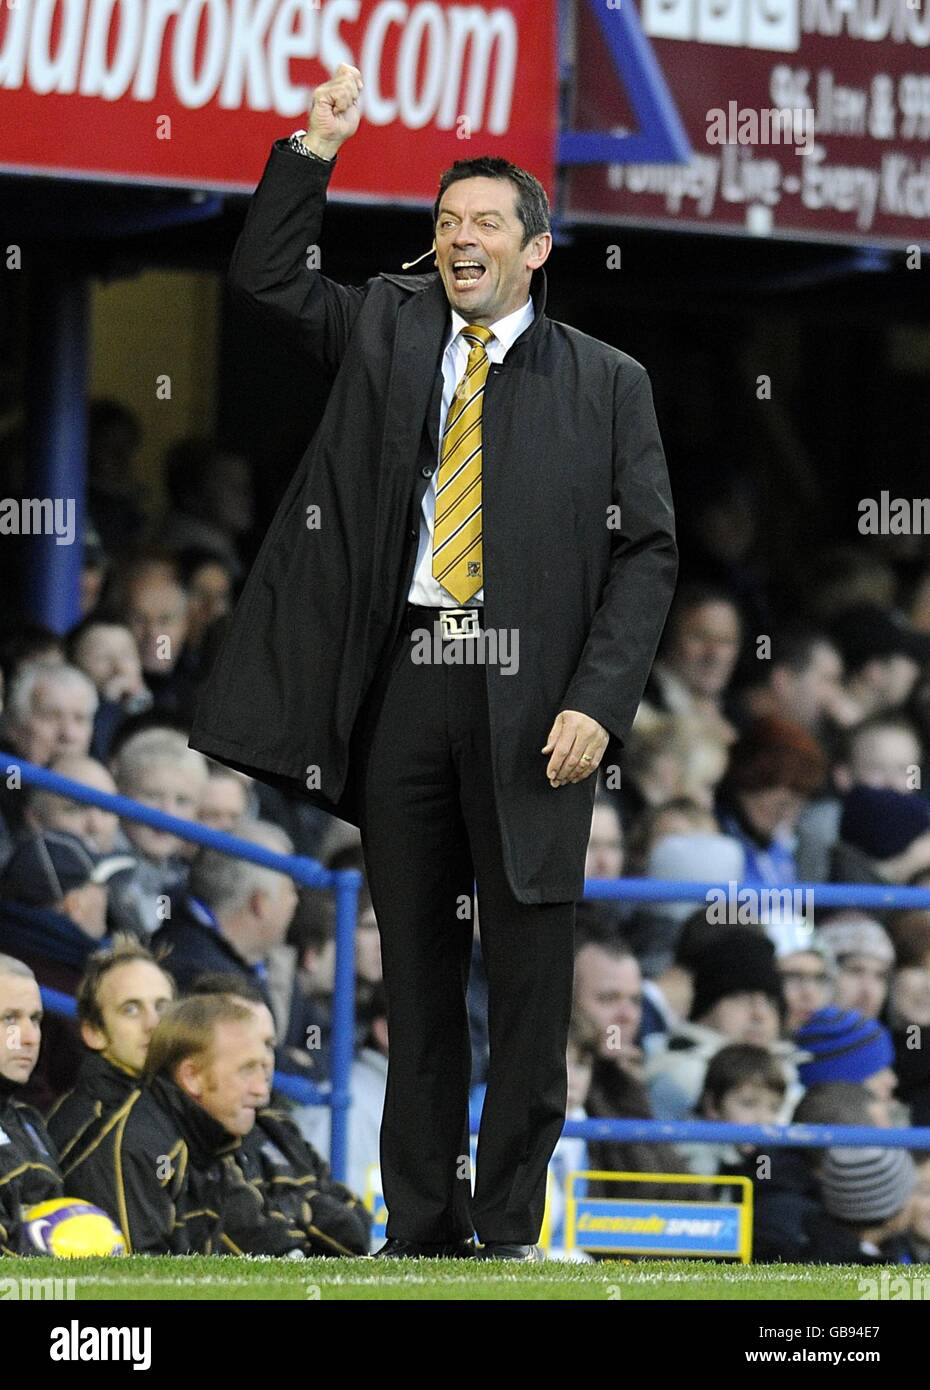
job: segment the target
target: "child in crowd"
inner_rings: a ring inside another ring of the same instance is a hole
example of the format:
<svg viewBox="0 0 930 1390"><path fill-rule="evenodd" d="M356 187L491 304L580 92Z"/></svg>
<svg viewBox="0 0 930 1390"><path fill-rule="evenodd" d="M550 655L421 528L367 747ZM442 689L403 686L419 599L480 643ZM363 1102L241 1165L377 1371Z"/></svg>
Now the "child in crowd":
<svg viewBox="0 0 930 1390"><path fill-rule="evenodd" d="M694 1118L741 1125L777 1124L787 1089L786 1079L780 1062L765 1048L751 1044L736 1043L722 1047L710 1061ZM759 1149L755 1144L696 1143L682 1146L690 1170L698 1174L756 1177ZM720 1192L730 1192L721 1186Z"/></svg>

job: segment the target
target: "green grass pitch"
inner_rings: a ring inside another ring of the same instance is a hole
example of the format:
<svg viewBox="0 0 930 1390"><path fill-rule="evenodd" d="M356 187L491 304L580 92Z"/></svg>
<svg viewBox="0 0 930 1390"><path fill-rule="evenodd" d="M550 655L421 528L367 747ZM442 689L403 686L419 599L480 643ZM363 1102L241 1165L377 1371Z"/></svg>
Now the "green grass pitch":
<svg viewBox="0 0 930 1390"><path fill-rule="evenodd" d="M320 1259L297 1261L251 1258L189 1256L67 1260L32 1258L0 1261L0 1291L5 1281L74 1280L73 1287L61 1289L63 1296L80 1300L273 1300L378 1300L661 1301L706 1300L861 1301L865 1289L859 1281L880 1276L878 1268L789 1265L740 1265L678 1260L634 1263L617 1260L584 1265L554 1261L533 1264L447 1260ZM930 1279L930 1266L882 1266L889 1276L913 1281ZM30 1291L27 1284L19 1290L18 1297L49 1297L48 1292Z"/></svg>

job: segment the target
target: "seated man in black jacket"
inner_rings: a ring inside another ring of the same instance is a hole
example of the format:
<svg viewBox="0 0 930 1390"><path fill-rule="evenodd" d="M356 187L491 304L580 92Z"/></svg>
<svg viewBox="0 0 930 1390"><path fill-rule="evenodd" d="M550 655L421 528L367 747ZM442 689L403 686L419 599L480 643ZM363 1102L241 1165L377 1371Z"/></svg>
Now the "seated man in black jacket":
<svg viewBox="0 0 930 1390"><path fill-rule="evenodd" d="M75 1145L86 1137L84 1148L113 1112L140 1086L151 1036L175 994L174 981L157 963L150 950L132 935L116 935L111 946L91 954L77 989L77 1022L85 1046L76 1086L59 1100L48 1114L47 1124L63 1165L67 1165Z"/></svg>
<svg viewBox="0 0 930 1390"><path fill-rule="evenodd" d="M42 1007L39 989L31 968L10 956L0 955L0 1254L9 1255L30 1253L22 1218L25 1210L34 1204L65 1196L56 1151L38 1113L19 1099L17 1094L28 1081L38 1060L41 1038Z"/></svg>
<svg viewBox="0 0 930 1390"><path fill-rule="evenodd" d="M267 1038L254 1009L242 1001L223 995L185 999L168 1007L150 1040L143 1082L107 1120L72 1146L64 1171L69 1193L87 1199L108 1213L122 1229L128 1253L304 1255L308 1249L306 1232L265 1207L260 1189L247 1179L235 1155L255 1122L255 1113L267 1097L269 1060Z"/></svg>
<svg viewBox="0 0 930 1390"><path fill-rule="evenodd" d="M368 1255L372 1217L362 1200L346 1186L332 1179L328 1164L306 1140L288 1112L286 1102L271 1091L272 1071L269 1067L269 1093L265 1104L257 1111L255 1127L245 1137L235 1157L245 1175L262 1190L267 1208L285 1217L292 1226L304 1228L313 1255ZM256 1010L269 1044L269 1058L273 1058L274 1022L257 986L234 976L205 975L194 982L195 993L206 995L226 993L243 1000Z"/></svg>

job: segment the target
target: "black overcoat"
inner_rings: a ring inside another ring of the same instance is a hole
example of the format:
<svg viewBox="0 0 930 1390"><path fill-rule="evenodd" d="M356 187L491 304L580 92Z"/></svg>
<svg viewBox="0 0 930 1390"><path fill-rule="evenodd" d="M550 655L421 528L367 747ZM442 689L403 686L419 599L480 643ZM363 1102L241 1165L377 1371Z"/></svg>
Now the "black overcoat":
<svg viewBox="0 0 930 1390"><path fill-rule="evenodd" d="M313 803L357 825L353 791L353 728L376 667L398 631L415 562L421 498L437 465L442 351L450 323L450 308L439 274L378 274L359 287L336 283L316 268L331 166L301 156L275 141L230 263L229 285L300 351L307 369L332 381L324 415L265 536L197 705L189 745L261 780L302 793ZM483 537L485 626L517 635L508 660L485 664L494 776L508 879L519 902L566 902L581 897L596 777L553 789L544 773L550 756L540 752L557 713L577 709L599 721L612 736L602 762L615 764L644 689L674 590L678 561L670 487L647 371L629 355L545 315L546 275L538 268L530 282L535 318L488 377L483 408Z"/></svg>

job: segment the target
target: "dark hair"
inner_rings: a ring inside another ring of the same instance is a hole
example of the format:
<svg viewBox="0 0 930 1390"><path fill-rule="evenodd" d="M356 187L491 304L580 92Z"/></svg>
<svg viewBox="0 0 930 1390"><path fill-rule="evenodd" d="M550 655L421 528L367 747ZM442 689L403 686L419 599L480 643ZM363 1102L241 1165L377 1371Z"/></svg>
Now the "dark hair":
<svg viewBox="0 0 930 1390"><path fill-rule="evenodd" d="M178 574L182 587L188 588L199 569L207 565L219 566L226 572L231 582L233 578L232 568L227 557L208 547L197 546L183 549L175 552Z"/></svg>
<svg viewBox="0 0 930 1390"><path fill-rule="evenodd" d="M383 982L377 982L371 988L366 997L357 1002L357 1018L361 1028L361 1046L370 1046L375 1042L374 1025L379 1019L387 1020L387 997Z"/></svg>
<svg viewBox="0 0 930 1390"><path fill-rule="evenodd" d="M808 622L792 621L774 630L771 635L771 650L769 659L757 658L755 643L749 643L743 652L735 676L735 686L742 692L758 689L767 686L775 669L787 670L798 676L804 674L811 666L818 648L825 648L837 652L836 644L825 631Z"/></svg>
<svg viewBox="0 0 930 1390"><path fill-rule="evenodd" d="M700 907L690 914L681 925L675 950L674 963L688 970L693 970L699 955L707 946L712 945L722 937L730 928L724 923L707 920L708 907Z"/></svg>
<svg viewBox="0 0 930 1390"><path fill-rule="evenodd" d="M310 891L298 887L298 903L286 936L287 944L296 948L301 959L307 950L321 950L335 935L335 905L333 895ZM362 906L360 901L359 908L361 914Z"/></svg>
<svg viewBox="0 0 930 1390"><path fill-rule="evenodd" d="M772 634L772 653L768 668L784 667L798 674L807 670L814 658L814 654L819 647L828 647L836 651L835 644L826 632L809 624L793 623L778 629Z"/></svg>
<svg viewBox="0 0 930 1390"><path fill-rule="evenodd" d="M592 945L617 959L623 959L635 955L619 928L615 908L608 901L583 899L576 904L575 916L574 953L576 957L585 946Z"/></svg>
<svg viewBox="0 0 930 1390"><path fill-rule="evenodd" d="M26 621L6 626L0 634L0 668L7 686L11 683L18 667L55 649L66 655L64 638L43 624Z"/></svg>
<svg viewBox="0 0 930 1390"><path fill-rule="evenodd" d="M695 817L713 813L692 798L685 796L678 796L654 805L647 804L633 816L626 839L626 845L631 861L644 861L647 853L647 846L661 817L668 813L679 813ZM632 738L634 757L628 759L628 767L631 773L631 779L635 781L633 772L637 759L637 737Z"/></svg>
<svg viewBox="0 0 930 1390"><path fill-rule="evenodd" d="M719 1105L726 1094L741 1085L752 1082L770 1090L783 1097L787 1089L786 1079L775 1057L765 1048L750 1044L734 1043L723 1047L712 1057L707 1070L701 1099L702 1107L706 1100Z"/></svg>
<svg viewBox="0 0 930 1390"><path fill-rule="evenodd" d="M524 230L522 250L534 236L551 231L549 202L544 187L534 175L498 156L479 156L468 160L458 160L441 175L438 193L433 206L433 222L434 232L438 222L439 210L443 195L453 183L467 178L480 177L509 180L514 185L516 194L516 210Z"/></svg>
<svg viewBox="0 0 930 1390"><path fill-rule="evenodd" d="M685 581L678 586L669 611L662 638L662 646L666 648L676 635L685 617L696 609L712 604L726 605L735 611L739 620L739 627L742 632L744 622L738 601L731 592L720 585L702 580Z"/></svg>
<svg viewBox="0 0 930 1390"><path fill-rule="evenodd" d="M930 953L930 910L918 908L902 909L888 915L888 932L892 939L896 954L896 965L898 969L910 967L922 967L926 958Z"/></svg>
<svg viewBox="0 0 930 1390"><path fill-rule="evenodd" d="M147 946L130 933L115 933L110 946L93 952L86 961L84 972L76 991L77 1018L81 1022L85 1022L102 1031L104 1022L98 999L99 988L104 978L112 969L125 964L137 962L149 963L160 969L170 983L172 996L175 992L175 982L163 963Z"/></svg>

